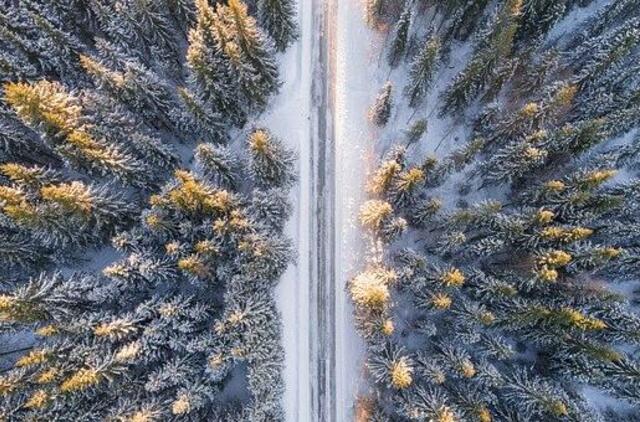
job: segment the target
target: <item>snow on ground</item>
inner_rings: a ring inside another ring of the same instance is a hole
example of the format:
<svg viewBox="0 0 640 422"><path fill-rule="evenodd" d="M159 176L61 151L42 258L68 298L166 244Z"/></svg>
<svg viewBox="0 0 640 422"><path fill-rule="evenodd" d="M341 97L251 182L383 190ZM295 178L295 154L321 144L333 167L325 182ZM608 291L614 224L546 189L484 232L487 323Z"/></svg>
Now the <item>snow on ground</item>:
<svg viewBox="0 0 640 422"><path fill-rule="evenodd" d="M333 69L331 80L333 96L333 119L335 150L335 218L336 226L335 273L336 287L335 322L336 372L335 376L336 400L336 421L353 420L353 405L357 394L363 384L362 372L364 353L364 345L355 330L353 319L353 310L345 290L345 283L364 267L365 244L362 239L357 217L360 206L365 201L365 177L374 161L374 148L377 135L367 118L368 111L386 77L386 72L379 69L378 62L384 42L384 34L377 33L368 28L364 19L364 3L356 0L332 0L329 6L333 15L334 44L330 52Z"/></svg>
<svg viewBox="0 0 640 422"><path fill-rule="evenodd" d="M312 0L299 0L298 5L298 13L300 32L299 40L282 55L280 62L281 79L283 83L279 94L272 102L267 113L261 117L259 123L268 129L298 153L298 182L291 191L290 199L294 206L294 210L286 229L286 235L294 241L294 247L297 252L297 260L290 265L276 289L276 300L283 319L283 341L285 352L285 368L284 372L285 388L284 404L288 421L308 421L310 414L310 348L309 327L310 262L310 198L312 178L311 157L311 66L312 25Z"/></svg>

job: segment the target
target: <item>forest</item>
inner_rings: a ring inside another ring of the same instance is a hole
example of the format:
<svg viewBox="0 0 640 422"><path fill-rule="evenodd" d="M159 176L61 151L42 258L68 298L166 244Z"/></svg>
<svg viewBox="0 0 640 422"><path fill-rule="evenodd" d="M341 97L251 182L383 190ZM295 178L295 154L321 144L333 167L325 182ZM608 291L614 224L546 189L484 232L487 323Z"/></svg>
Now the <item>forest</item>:
<svg viewBox="0 0 640 422"><path fill-rule="evenodd" d="M0 422L28 421L399 422L640 422L640 0L0 0ZM330 201L346 184L364 195ZM362 347L359 352L343 352L345 337ZM342 402L348 402L347 420L337 417ZM342 389L342 378L351 378L355 389ZM346 15L347 5L358 11L357 21ZM340 317L342 299L352 320ZM352 225L359 241L345 240Z"/></svg>
<svg viewBox="0 0 640 422"><path fill-rule="evenodd" d="M369 120L380 128L379 149L381 156L367 182L368 200L361 206L359 219L372 252L358 274L348 284L358 331L366 343L366 365L370 388L359 399L359 416L366 421L628 421L640 418L640 384L638 292L640 226L638 164L640 149L640 2L632 0L600 1L583 0L425 1L368 0L365 19L373 30L387 34L383 60L389 76L370 109ZM429 133L439 125L445 125L442 139Z"/></svg>
<svg viewBox="0 0 640 422"><path fill-rule="evenodd" d="M122 0L3 0L0 4L0 256L0 325L3 355L12 358L0 375L0 421L115 421L198 420L269 421L282 420L281 404L283 352L280 323L272 290L291 258L291 241L282 232L292 208L287 194L294 181L294 153L267 129L251 123L281 86L275 52L284 50L298 37L292 1ZM19 353L4 348L16 343Z"/></svg>

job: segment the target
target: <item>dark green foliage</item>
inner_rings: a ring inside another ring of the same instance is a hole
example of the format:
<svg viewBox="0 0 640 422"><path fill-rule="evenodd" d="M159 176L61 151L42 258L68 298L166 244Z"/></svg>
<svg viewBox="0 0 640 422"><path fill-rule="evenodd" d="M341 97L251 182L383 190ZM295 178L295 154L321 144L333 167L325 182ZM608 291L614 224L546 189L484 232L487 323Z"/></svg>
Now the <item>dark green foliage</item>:
<svg viewBox="0 0 640 422"><path fill-rule="evenodd" d="M370 110L370 117L374 124L378 126L385 126L389 120L393 103L392 102L392 86L391 82L386 82Z"/></svg>
<svg viewBox="0 0 640 422"><path fill-rule="evenodd" d="M463 41L467 40L473 32L478 24L489 2L488 0L467 1L461 0L442 2L446 4L445 15L450 18L443 37L446 42L452 39Z"/></svg>
<svg viewBox="0 0 640 422"><path fill-rule="evenodd" d="M410 8L406 8L403 12L395 26L392 42L387 55L388 61L391 67L397 67L407 48L408 38L412 14Z"/></svg>
<svg viewBox="0 0 640 422"><path fill-rule="evenodd" d="M522 20L517 37L521 42L527 43L531 40L535 39L546 34L549 30L566 12L569 1L563 0L559 1L539 0L526 0L523 2L522 15Z"/></svg>
<svg viewBox="0 0 640 422"><path fill-rule="evenodd" d="M442 65L464 66L441 95L439 103L426 107L419 102L426 89L415 90L405 103L430 118L430 126L451 125L441 140L423 134L427 121L420 121L406 133L410 142L401 141L384 154L368 185L369 195L360 220L372 239L365 267L348 284L355 310L356 327L366 343L371 412L385 420L483 421L611 421L637 413L640 387L637 288L640 237L637 170L639 98L638 55L638 2L622 0L592 6L593 15L576 28L554 26L570 13L593 2L499 1L494 15L485 10L488 2L453 1L419 3L413 25L417 33L436 22L433 36L442 39L443 53L433 78L449 75ZM472 55L461 60L456 52L481 20L486 26L476 34ZM407 220L401 238L387 236L385 229L391 220ZM420 55L417 51L413 64L403 69L414 80ZM429 108L444 111L444 115L432 122ZM599 397L607 397L615 411L604 409Z"/></svg>
<svg viewBox="0 0 640 422"><path fill-rule="evenodd" d="M260 25L266 30L274 41L277 49L280 51L284 51L290 43L294 41L297 37L297 30L295 3L291 0L258 0L258 12Z"/></svg>
<svg viewBox="0 0 640 422"><path fill-rule="evenodd" d="M406 134L407 139L408 143L414 143L421 139L427 130L427 121L424 119L420 119L415 122L407 129Z"/></svg>
<svg viewBox="0 0 640 422"><path fill-rule="evenodd" d="M410 68L410 79L409 83L405 89L405 93L409 100L409 105L416 108L424 98L427 93L430 86L436 70L440 52L440 39L436 36L432 36L426 41L413 61Z"/></svg>
<svg viewBox="0 0 640 422"><path fill-rule="evenodd" d="M510 60L513 53L515 34L519 27L522 3L518 0L509 0L504 3L492 23L479 37L479 42L473 55L463 71L456 76L443 95L443 104L441 108L441 112L452 114L461 111L474 100L476 95L480 93L489 85L496 82L500 87L503 82L500 78L501 74L510 70L514 64Z"/></svg>
<svg viewBox="0 0 640 422"><path fill-rule="evenodd" d="M282 421L283 363L280 322L272 291L293 256L290 242L282 233L291 211L288 190L294 180L294 155L276 138L259 153L247 154L242 145L228 145L232 126L241 127L263 109L280 84L270 34L281 52L297 37L293 2L262 1L259 12L260 28L242 1L215 2L183 0L30 0L0 1L0 280L0 329L4 359L0 379L0 420L147 421L159 420ZM22 350L9 349L14 344L25 344Z"/></svg>
<svg viewBox="0 0 640 422"><path fill-rule="evenodd" d="M255 182L260 186L265 187L287 187L291 185L295 179L293 171L293 164L295 157L292 151L286 148L280 139L274 137L265 129L256 129L250 135L248 140L251 159L251 171L255 178Z"/></svg>

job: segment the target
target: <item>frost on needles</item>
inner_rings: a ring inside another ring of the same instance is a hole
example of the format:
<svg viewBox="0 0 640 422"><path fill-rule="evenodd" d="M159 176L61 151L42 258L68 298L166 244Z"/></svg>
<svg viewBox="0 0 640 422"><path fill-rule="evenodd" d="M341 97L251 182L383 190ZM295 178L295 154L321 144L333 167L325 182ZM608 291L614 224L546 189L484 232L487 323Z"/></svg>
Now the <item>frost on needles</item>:
<svg viewBox="0 0 640 422"><path fill-rule="evenodd" d="M372 108L385 129L378 129L380 158L368 181L368 200L361 206L360 221L373 251L365 266L347 284L355 310L355 324L366 345L366 372L369 389L358 398L355 409L368 421L607 421L636 420L640 407L640 363L638 356L640 321L637 305L639 195L638 168L640 101L640 1L618 0L609 2L514 0L491 1L424 1L368 0L365 18L376 31L390 30L382 72L391 76ZM393 86L404 90L405 96L392 105L382 96Z"/></svg>
<svg viewBox="0 0 640 422"><path fill-rule="evenodd" d="M273 289L292 256L290 243L282 229L292 210L287 195L294 179L294 155L266 128L252 129L250 122L266 107L280 85L274 46L282 52L297 36L294 3L290 0L209 2L202 0L111 1L113 0L0 1L0 274L0 316L2 367L0 378L0 420L146 420L282 421L283 361L280 317L275 307Z"/></svg>

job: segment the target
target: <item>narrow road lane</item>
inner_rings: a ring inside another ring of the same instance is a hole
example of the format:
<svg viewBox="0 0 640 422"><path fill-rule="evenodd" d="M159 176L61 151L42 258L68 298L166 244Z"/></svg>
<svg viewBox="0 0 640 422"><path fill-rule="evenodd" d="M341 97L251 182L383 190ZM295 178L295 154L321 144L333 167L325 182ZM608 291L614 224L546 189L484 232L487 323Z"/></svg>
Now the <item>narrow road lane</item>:
<svg viewBox="0 0 640 422"><path fill-rule="evenodd" d="M316 231L315 246L315 270L312 276L312 303L316 306L313 318L311 345L312 357L315 367L313 414L313 421L326 422L335 421L335 299L336 293L334 288L335 266L335 228L334 151L332 123L329 100L331 87L328 82L331 72L329 58L332 40L332 1L322 0L313 0L315 4L315 29L318 36L315 50L314 73L312 93L316 115L316 141L313 148L315 179L313 197L315 201L314 214Z"/></svg>
<svg viewBox="0 0 640 422"><path fill-rule="evenodd" d="M283 85L269 112L260 120L299 153L299 182L290 195L295 210L287 229L288 235L294 240L298 258L296 263L289 268L277 290L278 303L283 317L283 339L285 347L285 377L286 390L284 400L287 422L346 422L353 419L352 405L360 384L363 348L354 328L351 307L345 292L345 283L362 265L362 250L357 221L357 211L364 194L365 165L371 152L372 137L366 118L366 110L377 88L378 81L369 79L370 70L376 63L372 63L371 32L364 23L361 0L299 0L300 39L281 59Z"/></svg>
<svg viewBox="0 0 640 422"><path fill-rule="evenodd" d="M313 204L315 200L313 190L315 176L312 146L317 143L315 125L317 111L314 107L315 102L312 96L313 70L317 45L316 10L315 0L298 0L298 10L299 40L290 47L280 60L281 79L283 83L277 96L260 122L288 144L298 155L298 182L291 192L290 197L294 210L286 229L287 234L294 242L296 261L289 266L276 290L276 298L283 322L283 339L285 354L284 382L285 388L283 403L287 421L298 422L312 421L312 387L315 374L311 357L311 328L315 323L312 313L311 299L314 273L313 264L316 255Z"/></svg>
<svg viewBox="0 0 640 422"><path fill-rule="evenodd" d="M379 135L367 119L368 110L384 81L385 75L379 68L380 51L384 40L384 33L371 30L365 22L365 0L330 0L333 16L330 20L331 33L330 80L332 96L330 106L335 155L334 160L335 231L334 248L335 334L335 415L332 421L343 422L354 420L353 405L362 387L363 373L364 344L356 332L353 317L353 308L345 288L345 283L363 269L366 249L358 220L359 208L366 198L365 193L366 177L370 166L374 161L374 146Z"/></svg>

